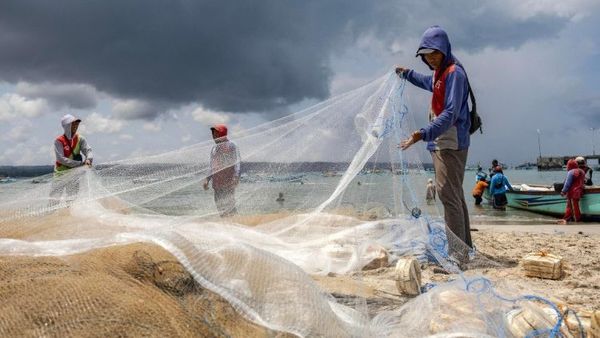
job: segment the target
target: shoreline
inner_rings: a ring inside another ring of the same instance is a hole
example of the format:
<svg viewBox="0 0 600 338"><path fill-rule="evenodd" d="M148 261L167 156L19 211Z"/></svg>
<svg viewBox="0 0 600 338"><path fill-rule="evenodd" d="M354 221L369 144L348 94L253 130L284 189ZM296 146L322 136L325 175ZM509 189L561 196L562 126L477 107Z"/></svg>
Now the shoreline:
<svg viewBox="0 0 600 338"><path fill-rule="evenodd" d="M600 223L581 223L564 225L544 223L507 224L499 224L487 222L482 223L472 222L471 227L472 232L482 231L509 232L543 233L550 234L576 234L580 232L587 234L600 235Z"/></svg>

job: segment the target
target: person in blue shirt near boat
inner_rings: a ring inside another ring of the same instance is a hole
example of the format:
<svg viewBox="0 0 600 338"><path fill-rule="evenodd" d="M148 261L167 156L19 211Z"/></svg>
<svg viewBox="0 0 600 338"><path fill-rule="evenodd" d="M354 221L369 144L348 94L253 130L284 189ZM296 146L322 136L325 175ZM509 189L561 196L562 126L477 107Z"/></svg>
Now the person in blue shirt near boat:
<svg viewBox="0 0 600 338"><path fill-rule="evenodd" d="M497 166L494 170L494 174L491 180L490 185L490 193L492 196L493 208L500 210L505 210L508 203L506 195L506 190L513 190L513 189L505 175L504 175L501 167Z"/></svg>

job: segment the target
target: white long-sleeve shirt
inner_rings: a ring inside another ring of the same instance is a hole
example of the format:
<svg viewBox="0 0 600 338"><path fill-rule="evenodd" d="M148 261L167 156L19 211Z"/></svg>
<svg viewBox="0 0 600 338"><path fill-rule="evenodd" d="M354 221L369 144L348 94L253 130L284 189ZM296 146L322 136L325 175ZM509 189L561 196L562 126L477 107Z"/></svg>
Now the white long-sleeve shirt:
<svg viewBox="0 0 600 338"><path fill-rule="evenodd" d="M227 140L226 141L215 144L211 150L210 157L210 172L207 178L213 182L213 188L224 186L228 186L235 177L239 178L240 174L240 167L241 159L238 147L234 142Z"/></svg>
<svg viewBox="0 0 600 338"><path fill-rule="evenodd" d="M211 150L210 157L211 168L210 175L226 167L233 166L235 171L235 175L238 176L240 175L240 168L241 158L238 147L234 142L228 140L214 145Z"/></svg>

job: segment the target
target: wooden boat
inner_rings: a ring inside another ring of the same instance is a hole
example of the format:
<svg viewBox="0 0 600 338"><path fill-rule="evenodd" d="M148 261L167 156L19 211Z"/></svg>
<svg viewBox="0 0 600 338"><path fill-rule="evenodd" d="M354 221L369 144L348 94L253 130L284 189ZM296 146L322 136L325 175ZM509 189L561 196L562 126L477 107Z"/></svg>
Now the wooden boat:
<svg viewBox="0 0 600 338"><path fill-rule="evenodd" d="M566 207L566 198L562 197L559 191L555 191L552 186L532 185L512 185L514 190L506 192L509 207L546 215L557 217L563 217ZM580 201L580 208L583 221L600 221L600 186L593 186L591 187L586 187L584 195ZM492 200L488 188L483 195L488 200Z"/></svg>

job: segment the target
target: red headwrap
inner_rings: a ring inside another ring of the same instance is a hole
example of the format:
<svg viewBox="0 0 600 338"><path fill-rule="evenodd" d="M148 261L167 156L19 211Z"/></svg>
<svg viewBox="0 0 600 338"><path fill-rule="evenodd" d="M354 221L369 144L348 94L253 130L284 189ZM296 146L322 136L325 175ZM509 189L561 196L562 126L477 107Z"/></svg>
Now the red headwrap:
<svg viewBox="0 0 600 338"><path fill-rule="evenodd" d="M567 163L567 171L578 168L578 164L577 163L574 159L569 159Z"/></svg>
<svg viewBox="0 0 600 338"><path fill-rule="evenodd" d="M216 131L217 135L218 139L219 138L227 136L227 126L224 124L217 124L213 126L209 129Z"/></svg>

